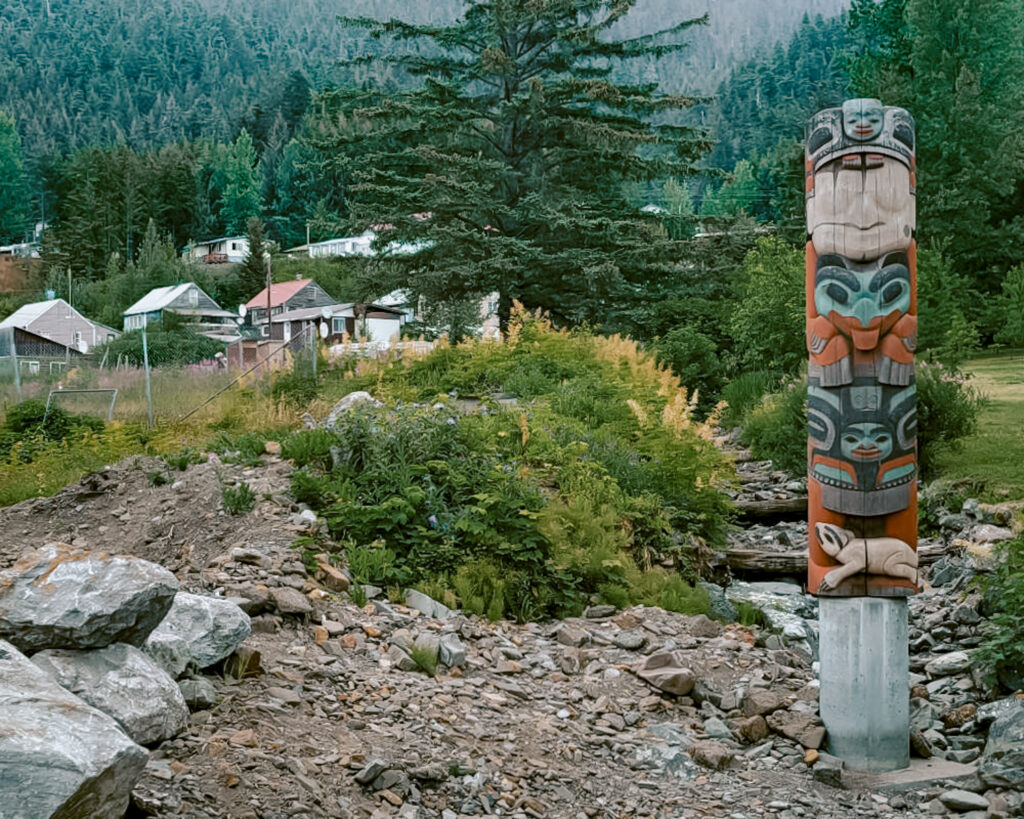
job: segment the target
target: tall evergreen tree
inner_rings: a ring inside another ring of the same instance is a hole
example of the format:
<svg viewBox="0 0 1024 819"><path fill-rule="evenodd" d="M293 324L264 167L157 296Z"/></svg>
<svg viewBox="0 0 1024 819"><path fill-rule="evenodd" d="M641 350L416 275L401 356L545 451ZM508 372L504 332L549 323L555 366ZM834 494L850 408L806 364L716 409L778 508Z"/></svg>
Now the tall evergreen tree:
<svg viewBox="0 0 1024 819"><path fill-rule="evenodd" d="M247 301L259 293L266 285L267 272L265 232L262 220L254 216L249 219L246 226L249 245L249 253L238 273L238 282L240 301Z"/></svg>
<svg viewBox="0 0 1024 819"><path fill-rule="evenodd" d="M0 244L11 242L19 242L23 240L27 221L22 152L22 147L13 117L0 108Z"/></svg>
<svg viewBox="0 0 1024 819"><path fill-rule="evenodd" d="M685 20L653 35L617 40L611 32L636 5L633 0L468 0L465 15L451 26L428 26L363 18L342 20L390 43L382 59L423 80L417 91L387 95L371 92L347 99L349 127L334 146L339 155L352 158L349 206L362 223L392 226L378 239L382 250L399 242L419 253L392 254L413 290L438 301L497 290L500 317L507 322L513 300L549 310L560 321L602 320L611 305L636 298L648 283L676 272L676 254L656 215L642 214L623 197L624 182L687 176L708 145L702 134L688 128L650 123L693 104L689 97L660 95L653 84L622 84L611 79L614 66L626 59L663 56L685 48L680 36L707 18Z"/></svg>
<svg viewBox="0 0 1024 819"><path fill-rule="evenodd" d="M232 144L222 147L215 160L214 179L220 193L219 215L225 232L233 235L243 233L250 218L260 215L262 208L262 171L258 164L257 154L251 137L244 128Z"/></svg>

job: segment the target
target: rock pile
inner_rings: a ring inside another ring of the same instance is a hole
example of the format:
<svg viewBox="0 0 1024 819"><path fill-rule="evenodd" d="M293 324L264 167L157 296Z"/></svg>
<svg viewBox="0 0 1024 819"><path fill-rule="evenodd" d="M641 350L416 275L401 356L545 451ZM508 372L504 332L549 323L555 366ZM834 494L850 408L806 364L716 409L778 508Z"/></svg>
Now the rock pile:
<svg viewBox="0 0 1024 819"><path fill-rule="evenodd" d="M0 736L0 817L123 817L132 790L149 758L142 746L169 740L187 727L190 713L178 684L151 656L163 643L154 641L154 635L172 635L183 619L177 614L194 596L178 592L178 580L164 568L144 560L85 551L53 543L27 555L1 574L0 578L0 648L0 712L4 717ZM215 622L183 631L184 651L195 665L208 665L232 652L249 633L248 618L236 607L222 600L215 603L235 609L229 638L218 634ZM210 645L217 645L222 653L210 662Z"/></svg>

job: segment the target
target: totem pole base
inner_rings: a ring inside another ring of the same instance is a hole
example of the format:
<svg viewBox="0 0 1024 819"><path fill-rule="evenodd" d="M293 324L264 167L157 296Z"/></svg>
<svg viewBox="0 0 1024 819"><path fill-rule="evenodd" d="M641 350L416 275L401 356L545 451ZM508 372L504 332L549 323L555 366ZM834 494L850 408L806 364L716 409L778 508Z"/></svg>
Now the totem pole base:
<svg viewBox="0 0 1024 819"><path fill-rule="evenodd" d="M892 771L909 766L909 680L908 607L906 599L859 597L846 598L822 597L819 601L820 653L820 714L827 730L830 753L844 760L848 769L864 771Z"/></svg>

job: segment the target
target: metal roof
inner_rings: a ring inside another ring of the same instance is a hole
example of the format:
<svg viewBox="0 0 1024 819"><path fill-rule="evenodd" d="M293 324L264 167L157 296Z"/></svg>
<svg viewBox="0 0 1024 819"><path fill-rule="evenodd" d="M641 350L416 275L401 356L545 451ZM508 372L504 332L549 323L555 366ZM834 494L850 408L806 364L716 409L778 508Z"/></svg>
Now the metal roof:
<svg viewBox="0 0 1024 819"><path fill-rule="evenodd" d="M152 290L134 304L124 311L125 316L134 314L155 312L163 309L190 288L195 287L201 292L205 292L194 283L187 282L176 285L156 288Z"/></svg>
<svg viewBox="0 0 1024 819"><path fill-rule="evenodd" d="M50 300L24 305L9 316L0 323L0 328L15 327L22 329L26 328L39 318L55 307L61 307L66 310L70 311L83 320L89 321L63 299L58 298Z"/></svg>

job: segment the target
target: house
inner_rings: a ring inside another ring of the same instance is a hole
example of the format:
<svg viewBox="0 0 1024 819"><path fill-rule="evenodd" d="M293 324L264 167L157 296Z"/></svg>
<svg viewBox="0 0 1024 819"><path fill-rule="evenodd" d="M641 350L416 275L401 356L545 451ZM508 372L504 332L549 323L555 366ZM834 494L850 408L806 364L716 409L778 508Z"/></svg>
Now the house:
<svg viewBox="0 0 1024 819"><path fill-rule="evenodd" d="M358 235L331 239L314 243L309 243L288 249L285 253L290 256L307 256L311 258L340 257L373 257L379 255L409 255L428 248L433 244L429 241L409 242L391 242L379 251L372 246L380 232L392 229L391 225L377 225Z"/></svg>
<svg viewBox="0 0 1024 819"><path fill-rule="evenodd" d="M23 259L39 259L41 247L38 242L26 242L0 246L0 257L6 256Z"/></svg>
<svg viewBox="0 0 1024 819"><path fill-rule="evenodd" d="M339 238L313 243L309 243L292 248L286 251L289 256L304 255L310 258L315 258L349 256L371 256L376 255L371 245L376 237L376 233L370 229L357 236Z"/></svg>
<svg viewBox="0 0 1024 819"><path fill-rule="evenodd" d="M68 349L85 354L93 347L114 339L120 335L118 331L87 319L63 299L57 298L22 306L0 323L0 329L14 328L50 343L50 347L42 344L49 351L32 353L36 355L65 355ZM39 341L26 338L25 342L40 345ZM20 346L19 336L15 336L16 343Z"/></svg>
<svg viewBox="0 0 1024 819"><path fill-rule="evenodd" d="M124 314L124 331L137 330L160 319L165 312L187 317L187 324L201 334L220 341L233 342L239 338L237 315L221 308L216 302L194 283L188 282L176 285L155 288L126 310Z"/></svg>
<svg viewBox="0 0 1024 819"><path fill-rule="evenodd" d="M308 308L320 308L336 304L336 300L327 293L313 279L298 279L271 284L269 298L267 287L245 304L249 323L253 326L265 325L261 330L262 335L267 336L266 330L268 306L272 317L288 312ZM270 335L272 339L284 339L284 324L273 323Z"/></svg>
<svg viewBox="0 0 1024 819"><path fill-rule="evenodd" d="M289 310L272 316L273 338L287 341L304 333L319 332L320 323L327 323L328 338L336 341L346 334L352 340L363 340L378 344L387 344L400 335L404 317L401 310L377 304L349 303Z"/></svg>
<svg viewBox="0 0 1024 819"><path fill-rule="evenodd" d="M248 258L250 249L248 238L244 236L234 236L193 243L186 247L183 257L188 261L207 264L217 264L228 263L241 264Z"/></svg>
<svg viewBox="0 0 1024 819"><path fill-rule="evenodd" d="M377 304L402 313L402 323L413 322L424 322L422 297L414 303L410 291L406 289L397 289L377 299ZM500 331L500 324L498 314L499 293L493 292L480 298L478 313L479 323L470 329L482 339L498 338ZM432 328L440 333L445 328Z"/></svg>

